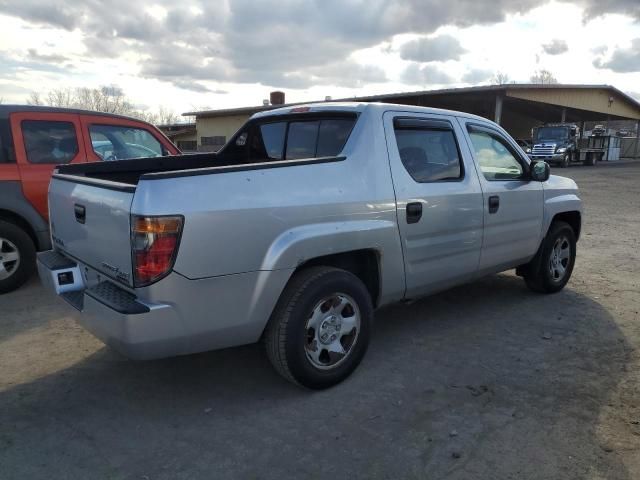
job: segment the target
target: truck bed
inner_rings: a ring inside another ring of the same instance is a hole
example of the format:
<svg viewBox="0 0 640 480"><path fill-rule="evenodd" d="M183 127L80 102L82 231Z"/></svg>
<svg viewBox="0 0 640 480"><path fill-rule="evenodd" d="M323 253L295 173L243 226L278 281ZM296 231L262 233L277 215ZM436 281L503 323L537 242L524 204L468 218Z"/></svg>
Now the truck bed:
<svg viewBox="0 0 640 480"><path fill-rule="evenodd" d="M132 185L136 185L143 174L196 169L220 166L237 165L236 161L225 161L216 153L203 153L160 157L142 158L109 162L97 162L57 166L57 173L61 174L85 177Z"/></svg>

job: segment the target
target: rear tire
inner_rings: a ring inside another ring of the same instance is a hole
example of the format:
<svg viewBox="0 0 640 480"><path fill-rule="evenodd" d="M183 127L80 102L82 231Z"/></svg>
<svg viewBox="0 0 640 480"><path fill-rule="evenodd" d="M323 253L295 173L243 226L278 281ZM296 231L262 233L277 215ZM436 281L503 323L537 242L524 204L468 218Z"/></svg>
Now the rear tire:
<svg viewBox="0 0 640 480"><path fill-rule="evenodd" d="M311 389L323 389L333 386L348 377L360 363L368 347L373 310L371 296L361 280L349 272L334 267L311 267L294 274L282 294L267 326L264 339L267 356L280 375L292 382Z"/></svg>
<svg viewBox="0 0 640 480"><path fill-rule="evenodd" d="M552 224L536 255L529 264L525 266L523 274L526 285L533 291L543 293L556 293L564 288L571 276L575 264L576 250L576 241L575 234L570 225L564 222L558 221Z"/></svg>
<svg viewBox="0 0 640 480"><path fill-rule="evenodd" d="M16 289L26 282L35 271L36 263L36 251L35 246L30 236L23 230L14 224L0 220L0 293L6 293Z"/></svg>

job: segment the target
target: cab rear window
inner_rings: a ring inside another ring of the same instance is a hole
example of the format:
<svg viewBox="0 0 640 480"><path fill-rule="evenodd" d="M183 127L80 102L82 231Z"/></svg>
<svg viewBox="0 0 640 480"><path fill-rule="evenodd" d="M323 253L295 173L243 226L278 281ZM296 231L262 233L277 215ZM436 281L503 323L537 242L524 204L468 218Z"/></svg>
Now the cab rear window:
<svg viewBox="0 0 640 480"><path fill-rule="evenodd" d="M220 152L220 156L226 160L234 160L234 163L255 163L284 160L296 160L338 156L342 152L357 119L355 115L334 116L298 116L286 117L278 121L274 121L277 117L267 120L250 122L241 129L227 146Z"/></svg>

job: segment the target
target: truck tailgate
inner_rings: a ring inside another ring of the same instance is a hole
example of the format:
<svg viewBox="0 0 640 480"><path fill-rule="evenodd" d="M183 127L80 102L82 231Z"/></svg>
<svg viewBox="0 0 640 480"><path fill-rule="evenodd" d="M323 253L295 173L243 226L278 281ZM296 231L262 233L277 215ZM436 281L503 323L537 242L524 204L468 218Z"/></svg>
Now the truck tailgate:
<svg viewBox="0 0 640 480"><path fill-rule="evenodd" d="M53 175L49 189L49 204L52 239L56 248L85 264L126 285L133 286L130 234L130 210L136 187L131 185L73 176L74 175Z"/></svg>

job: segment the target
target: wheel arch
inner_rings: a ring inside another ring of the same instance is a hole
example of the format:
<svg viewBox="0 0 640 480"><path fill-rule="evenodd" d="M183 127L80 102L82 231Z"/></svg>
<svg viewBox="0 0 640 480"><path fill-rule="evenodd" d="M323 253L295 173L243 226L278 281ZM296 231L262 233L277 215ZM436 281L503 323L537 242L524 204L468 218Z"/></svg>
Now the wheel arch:
<svg viewBox="0 0 640 480"><path fill-rule="evenodd" d="M16 213L6 209L0 208L0 221L4 221L15 225L25 231L29 236L37 248L39 244L38 238L31 224L25 219L21 216Z"/></svg>
<svg viewBox="0 0 640 480"><path fill-rule="evenodd" d="M577 240L578 240L581 232L581 211L568 211L564 212L561 212L554 215L547 230L547 234L553 223L560 221L564 222L570 225L573 230Z"/></svg>
<svg viewBox="0 0 640 480"><path fill-rule="evenodd" d="M305 269L317 266L325 266L338 268L350 272L361 280L371 295L374 307L378 306L381 292L381 277L380 252L372 248L366 248L315 257L304 262L295 269L292 276L298 272Z"/></svg>
<svg viewBox="0 0 640 480"><path fill-rule="evenodd" d="M302 225L285 231L275 238L265 255L260 267L260 271L274 271L289 269L293 272L309 266L325 265L344 269L351 272L363 281L369 290L376 307L402 299L405 289L404 263L397 224L394 218L387 220L356 220Z"/></svg>
<svg viewBox="0 0 640 480"><path fill-rule="evenodd" d="M0 219L13 223L25 231L33 241L37 250L46 250L51 248L50 243L47 222L24 196L21 185L19 181L0 181Z"/></svg>

